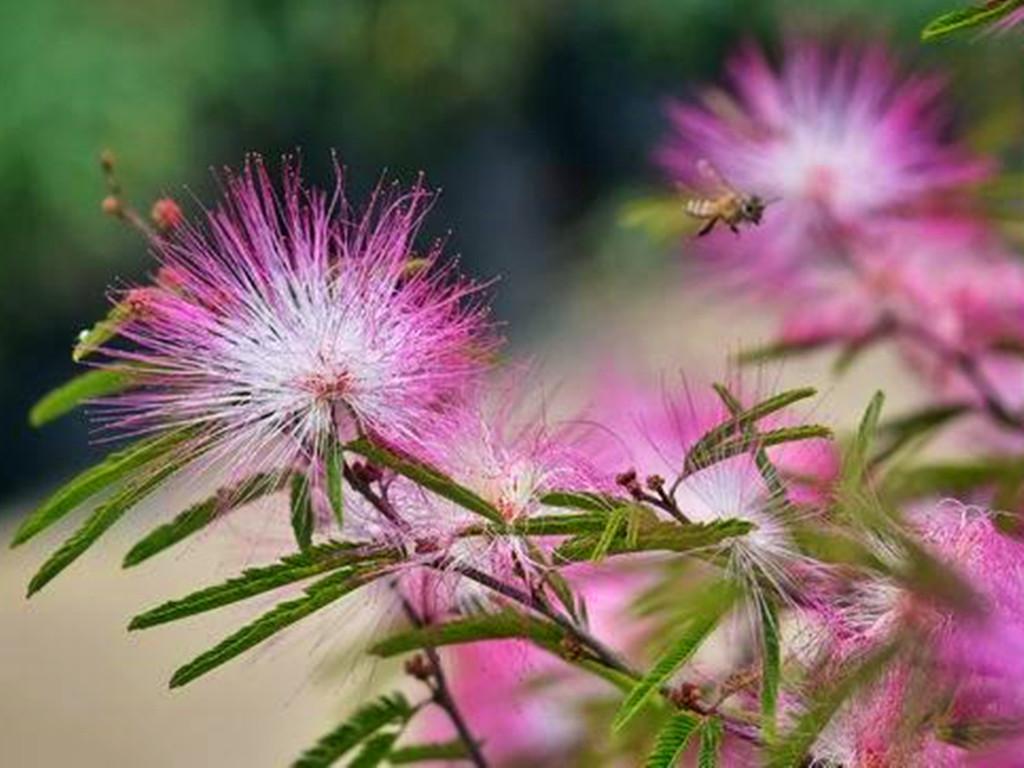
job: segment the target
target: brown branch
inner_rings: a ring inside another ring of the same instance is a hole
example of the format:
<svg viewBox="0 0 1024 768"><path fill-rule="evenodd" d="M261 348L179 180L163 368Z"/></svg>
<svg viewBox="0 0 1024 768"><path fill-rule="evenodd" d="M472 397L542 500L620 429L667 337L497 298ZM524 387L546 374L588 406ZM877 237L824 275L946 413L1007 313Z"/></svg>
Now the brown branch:
<svg viewBox="0 0 1024 768"><path fill-rule="evenodd" d="M431 688L434 701L447 715L467 750L469 759L477 768L488 768L488 764L482 752L479 741L475 738L450 689L439 654L435 648L428 645L423 649L429 665L430 676L423 681ZM426 622L404 596L399 595L403 609L410 622L417 628L423 628Z"/></svg>

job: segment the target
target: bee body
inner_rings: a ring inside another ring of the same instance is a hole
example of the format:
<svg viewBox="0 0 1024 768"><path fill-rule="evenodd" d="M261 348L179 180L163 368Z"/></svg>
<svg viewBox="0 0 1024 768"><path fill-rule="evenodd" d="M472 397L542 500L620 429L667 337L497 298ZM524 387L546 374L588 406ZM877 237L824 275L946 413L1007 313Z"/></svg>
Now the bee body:
<svg viewBox="0 0 1024 768"><path fill-rule="evenodd" d="M740 224L759 224L766 206L765 201L758 196L739 192L726 183L714 168L706 161L701 161L698 165L698 170L714 184L717 194L706 197L696 197L688 199L684 205L685 212L694 217L705 221L697 236L703 236L711 232L720 220L734 232L738 233Z"/></svg>

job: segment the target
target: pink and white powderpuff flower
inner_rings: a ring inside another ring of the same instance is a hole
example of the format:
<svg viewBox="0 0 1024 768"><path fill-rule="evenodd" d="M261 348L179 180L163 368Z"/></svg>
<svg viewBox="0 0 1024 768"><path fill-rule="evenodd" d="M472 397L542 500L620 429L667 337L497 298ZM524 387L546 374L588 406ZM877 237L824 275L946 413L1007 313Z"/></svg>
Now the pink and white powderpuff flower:
<svg viewBox="0 0 1024 768"><path fill-rule="evenodd" d="M781 67L774 69L759 50L749 44L729 63L731 90L711 90L700 105L676 104L669 113L675 130L658 155L676 182L700 190L708 185L699 176L699 161L706 158L735 189L771 200L761 226L748 228L739 239L725 231L708 238L716 263L736 265L753 284L774 291L782 284L797 283L832 247L874 219L917 211L936 195L984 177L987 165L944 139L940 81L933 77L904 76L882 46L829 50L822 44L801 42L788 45Z"/></svg>
<svg viewBox="0 0 1024 768"><path fill-rule="evenodd" d="M845 765L963 765L977 757L980 765L1018 765L987 758L989 748L1002 749L1003 743L982 744L974 755L937 737L937 729L970 724L986 726L1024 723L1024 544L999 532L989 512L945 501L937 506L915 510L909 521L932 552L969 584L981 601L977 615L959 613L925 602L888 582L866 583L853 592L846 588L833 600L821 600L817 607L821 621L820 652L839 664L879 646L900 629L913 626L921 637L914 662L897 662L874 686L852 700L824 734L816 748L817 757L838 760ZM923 680L931 703L942 702L942 712L919 712L918 727L909 727L906 701L920 700Z"/></svg>
<svg viewBox="0 0 1024 768"><path fill-rule="evenodd" d="M600 479L582 450L584 426L577 422L550 423L541 404L528 400L517 374L480 389L458 408L449 409L444 418L435 422L435 432L422 441L418 457L489 503L506 523L513 525L545 511L540 499L548 492L559 490L601 490ZM401 519L398 525L375 514L374 508L359 504L359 512L349 516L354 530L363 538L392 539L408 552L410 568L426 565L437 574L434 581L438 595L432 602L452 609L488 600L490 592L459 573L469 567L522 589L539 588L537 553L543 549L541 542L528 542L520 535L479 531L484 518L451 501L443 499L400 477L388 482L388 495Z"/></svg>
<svg viewBox="0 0 1024 768"><path fill-rule="evenodd" d="M639 483L652 475L660 477L685 518L697 524L739 519L754 524L749 534L724 542L734 573L752 587L757 596L768 583L783 597L796 590L797 575L816 565L800 552L792 535L793 516L805 514L805 509L785 502L819 503L836 465L825 440L815 440L769 449L770 457L781 460L778 467L795 480L785 500L769 486L749 451L735 456L708 458L703 468L685 467L686 456L703 435L732 416L723 403L708 390L695 391L688 385L682 386L682 394L662 389L659 395L610 376L603 377L605 392L598 394L599 411L608 414L606 439L610 446L603 453L609 462L606 472L620 472L627 467L638 472ZM780 418L763 420L759 428L770 429L784 425ZM753 399L739 384L733 388L742 402Z"/></svg>
<svg viewBox="0 0 1024 768"><path fill-rule="evenodd" d="M420 181L404 192L395 185L377 187L365 208L357 211L346 198L340 167L332 192L305 187L295 163L285 160L281 188L276 188L259 157L249 159L240 173L225 172L221 203L198 218L179 222L150 243L161 266L157 281L123 296L119 339L103 349L111 366L132 365L140 386L104 404L109 427L122 435L192 429L192 447L212 460L228 458L240 474L260 465L300 469L319 464L330 442L367 434L396 446L416 446L433 423L480 377L496 344L479 288L442 261L439 242L417 250L414 242L432 196Z"/></svg>

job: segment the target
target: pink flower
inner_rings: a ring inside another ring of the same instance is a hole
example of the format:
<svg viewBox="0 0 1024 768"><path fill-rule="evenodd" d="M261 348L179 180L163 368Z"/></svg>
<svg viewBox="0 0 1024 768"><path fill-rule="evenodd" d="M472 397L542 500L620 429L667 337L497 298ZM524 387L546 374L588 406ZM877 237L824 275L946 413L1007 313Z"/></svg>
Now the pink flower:
<svg viewBox="0 0 1024 768"><path fill-rule="evenodd" d="M600 490L600 479L584 455L575 424L551 425L535 403L526 401L517 375L478 391L459 408L450 409L442 420L435 421L435 433L423 442L418 456L493 506L504 522L514 525L540 513L557 514L557 510L542 506L541 497L552 490ZM436 571L434 603L446 611L488 600L493 595L471 579L464 578L459 569L472 568L524 589L543 590L538 569L538 553L543 553L543 540L530 547L522 536L500 533L466 534L486 522L480 515L426 491L401 477L388 481L388 493L403 525L397 527L380 518L372 507L360 504L351 521L351 529L359 538L390 538L408 551L412 569L425 564ZM437 569L434 564L443 561L444 567Z"/></svg>
<svg viewBox="0 0 1024 768"><path fill-rule="evenodd" d="M975 616L925 602L891 583L880 580L841 588L831 599L821 600L818 609L826 630L820 650L835 663L854 658L885 641L897 630L913 625L920 635L915 662L900 661L876 684L853 700L824 734L816 755L852 765L898 764L912 766L961 765L969 755L963 748L939 740L942 730L960 724L993 724L1022 721L1024 707L1024 544L999 532L988 513L954 503L944 503L914 512L911 521L931 551L972 587L982 601ZM907 709L911 702L942 702L941 711L916 713ZM981 744L979 754L1001 744ZM982 762L978 764L1000 766L1015 762Z"/></svg>
<svg viewBox="0 0 1024 768"><path fill-rule="evenodd" d="M365 210L356 212L346 199L340 170L332 193L305 188L295 165L285 163L282 189L275 189L260 159L249 160L240 174L226 174L222 202L199 222L181 221L151 243L162 267L156 284L127 293L131 305L119 333L124 342L103 349L114 366L129 362L138 369L142 387L106 403L107 417L122 434L189 428L195 430L194 449L252 471L252 465L284 467L316 463L331 439L347 440L362 431L399 445L415 445L437 419L486 368L485 360L495 345L477 288L440 263L440 244L417 251L413 244L431 195L419 182L406 193L394 186L375 190Z"/></svg>
<svg viewBox="0 0 1024 768"><path fill-rule="evenodd" d="M756 591L769 582L783 595L795 587L794 576L814 564L800 552L791 534L793 519L798 510L788 504L768 485L749 450L732 456L704 457L704 462L688 466L685 460L702 436L732 415L710 388L683 387L681 393L663 391L655 394L606 375L604 379L606 391L599 399L598 412L607 414L609 449L602 453L611 459L607 471L615 473L634 468L641 483L654 474L666 480L665 487L687 520L704 524L736 519L754 524L752 532L729 540L722 545L729 556L730 567ZM822 501L824 490L835 471L835 460L824 441L807 441L770 450L770 457L781 459L779 466L792 482L786 499L812 504ZM735 384L732 390L748 407L760 398ZM758 426L765 430L784 425L780 418L766 419Z"/></svg>
<svg viewBox="0 0 1024 768"><path fill-rule="evenodd" d="M942 347L954 352L975 352L991 346L995 341L1019 335L1024 315L1024 271L983 224L963 217L922 217L878 223L862 229L858 237L850 240L839 259L824 260L805 276L804 284L796 291L800 301L789 302L783 313L782 340L793 343L856 342L887 325L926 330Z"/></svg>
<svg viewBox="0 0 1024 768"><path fill-rule="evenodd" d="M729 64L732 91L710 91L702 105L676 105L670 113L676 131L660 152L661 160L677 182L699 189L708 185L697 177L697 160L706 157L735 188L771 200L762 225L746 229L738 239L726 231L708 239L716 259L734 264L756 283L773 292L781 281L797 283L841 241L875 218L919 209L931 196L984 176L986 166L941 138L940 84L934 78L902 76L883 48L826 50L821 44L790 44L780 70L773 69L760 52L750 45Z"/></svg>
<svg viewBox="0 0 1024 768"><path fill-rule="evenodd" d="M830 344L855 345L886 339L896 342L910 369L929 385L935 398L946 401L981 403L982 397L976 382L965 374L963 360L969 360L977 373L1011 410L1024 406L1024 364L1016 351L1000 348L1024 343L1024 267L983 223L963 218L919 218L867 226L849 243L842 260L813 271L783 310L780 340L795 345ZM981 437L989 444L1004 444L1007 438L989 425Z"/></svg>

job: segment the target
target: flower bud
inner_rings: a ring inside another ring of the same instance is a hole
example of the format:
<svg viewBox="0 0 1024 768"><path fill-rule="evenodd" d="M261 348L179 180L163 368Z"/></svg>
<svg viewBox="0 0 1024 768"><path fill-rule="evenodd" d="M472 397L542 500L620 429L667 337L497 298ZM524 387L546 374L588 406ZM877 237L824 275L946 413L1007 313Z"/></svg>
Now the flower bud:
<svg viewBox="0 0 1024 768"><path fill-rule="evenodd" d="M159 230L166 232L176 228L183 222L184 217L180 207L172 198L164 197L157 200L153 205L150 214L152 220Z"/></svg>

